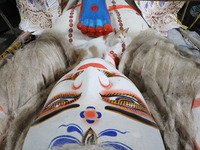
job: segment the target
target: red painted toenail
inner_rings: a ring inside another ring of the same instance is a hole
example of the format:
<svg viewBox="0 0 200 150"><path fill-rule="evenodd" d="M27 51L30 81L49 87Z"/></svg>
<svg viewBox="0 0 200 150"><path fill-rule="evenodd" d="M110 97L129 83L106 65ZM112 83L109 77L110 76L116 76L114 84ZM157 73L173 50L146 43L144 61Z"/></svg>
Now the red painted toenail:
<svg viewBox="0 0 200 150"><path fill-rule="evenodd" d="M98 37L103 35L104 29L103 27L99 26L100 27L96 27L96 36Z"/></svg>
<svg viewBox="0 0 200 150"><path fill-rule="evenodd" d="M82 25L83 24L79 23L78 22L77 27L80 31L82 26Z"/></svg>
<svg viewBox="0 0 200 150"><path fill-rule="evenodd" d="M104 27L104 35L106 35L113 31L112 26L108 24L105 24Z"/></svg>
<svg viewBox="0 0 200 150"><path fill-rule="evenodd" d="M88 36L95 36L95 28L93 27L88 27Z"/></svg>
<svg viewBox="0 0 200 150"><path fill-rule="evenodd" d="M99 32L103 32L103 27L99 26L100 27L96 27L96 31Z"/></svg>
<svg viewBox="0 0 200 150"><path fill-rule="evenodd" d="M88 26L88 32L95 32L95 28L90 26L89 28Z"/></svg>
<svg viewBox="0 0 200 150"><path fill-rule="evenodd" d="M98 37L103 36L103 32L96 32L96 36Z"/></svg>
<svg viewBox="0 0 200 150"><path fill-rule="evenodd" d="M104 25L104 30L107 31L112 32L113 30L111 25L107 24Z"/></svg>
<svg viewBox="0 0 200 150"><path fill-rule="evenodd" d="M81 32L84 34L86 34L88 30L86 26L82 26L81 28Z"/></svg>
<svg viewBox="0 0 200 150"><path fill-rule="evenodd" d="M91 32L88 32L87 35L90 36L95 36L95 33Z"/></svg>

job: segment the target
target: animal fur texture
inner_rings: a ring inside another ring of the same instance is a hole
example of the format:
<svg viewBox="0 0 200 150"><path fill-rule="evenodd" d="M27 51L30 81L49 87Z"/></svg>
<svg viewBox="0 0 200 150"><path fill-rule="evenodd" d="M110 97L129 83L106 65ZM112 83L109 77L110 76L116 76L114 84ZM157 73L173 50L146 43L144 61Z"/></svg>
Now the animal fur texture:
<svg viewBox="0 0 200 150"><path fill-rule="evenodd" d="M18 50L14 57L5 60L5 64L0 68L0 103L5 113L4 115L0 114L1 131L0 135L3 139L0 149L13 150L20 150L22 147L24 139L32 120L38 115L39 111L44 103L54 83L58 80L60 76L65 75L62 72L64 69L75 63L76 59L76 54L66 41L64 35L59 34L51 32L39 36L37 40L30 43L22 49Z"/></svg>
<svg viewBox="0 0 200 150"><path fill-rule="evenodd" d="M192 101L199 92L200 73L199 64L190 58L180 55L178 47L168 40L151 30L143 31L143 32L134 39L123 55L119 65L119 70L132 80L143 94L148 104L149 109L158 125L162 135L166 149L174 150L193 149L192 139L195 138L195 129L193 126L193 117L191 111ZM4 108L5 115L0 115L0 123L3 128L1 135L3 139L0 149L11 150L19 150L21 149L27 132L34 118L36 118L54 84L65 72L64 70L76 61L77 55L73 49L71 49L63 36L55 33L44 33L37 40L30 43L25 47L17 52L15 56L6 60L5 64L0 69L0 105Z"/></svg>
<svg viewBox="0 0 200 150"><path fill-rule="evenodd" d="M175 150L189 150L194 149L193 144L193 140L195 137L196 129L195 131L193 120L193 115L191 111L192 103L198 93L200 93L200 64L194 60L181 55L177 46L167 39L154 32L152 29L143 32L138 36L137 36L127 48L122 57L121 61L119 65L119 70L124 73L127 77L133 81L142 93L146 100L150 110L154 118L158 125L162 135L166 149Z"/></svg>

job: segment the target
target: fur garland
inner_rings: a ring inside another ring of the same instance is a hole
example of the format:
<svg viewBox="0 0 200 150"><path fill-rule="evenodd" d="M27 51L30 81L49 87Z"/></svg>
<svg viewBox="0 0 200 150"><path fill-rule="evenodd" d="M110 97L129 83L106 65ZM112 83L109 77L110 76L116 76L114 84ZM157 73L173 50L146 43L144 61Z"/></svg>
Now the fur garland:
<svg viewBox="0 0 200 150"><path fill-rule="evenodd" d="M193 141L196 132L194 127L193 116L191 109L192 103L196 95L200 93L200 71L198 62L194 59L188 58L180 54L178 46L173 43L167 39L161 36L150 29L137 36L127 48L123 55L119 66L119 70L135 83L144 96L146 101L153 116L158 125L161 132L166 149L175 150L194 149L193 145Z"/></svg>
<svg viewBox="0 0 200 150"><path fill-rule="evenodd" d="M4 114L0 114L0 125L1 129L0 131L0 135L3 140L0 149L7 149L5 150L17 149L17 150L22 148L24 138L32 120L37 116L55 82L64 74L63 70L73 64L74 64L77 58L76 52L71 48L69 43L65 39L64 35L56 33L52 31L53 32L47 32L38 37L36 41L31 42L22 49L18 50L14 57L5 60L5 64L0 68L0 105L3 109Z"/></svg>

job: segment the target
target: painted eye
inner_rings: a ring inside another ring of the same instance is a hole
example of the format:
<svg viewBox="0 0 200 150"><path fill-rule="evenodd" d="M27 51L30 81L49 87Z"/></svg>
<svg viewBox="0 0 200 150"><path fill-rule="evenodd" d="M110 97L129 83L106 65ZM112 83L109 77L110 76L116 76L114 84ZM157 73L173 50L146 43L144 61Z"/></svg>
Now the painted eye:
<svg viewBox="0 0 200 150"><path fill-rule="evenodd" d="M52 98L45 106L42 112L43 113L47 111L58 109L58 108L66 106L76 101L80 98L81 94L69 93L62 93L64 94L59 94Z"/></svg>
<svg viewBox="0 0 200 150"><path fill-rule="evenodd" d="M130 109L138 110L143 112L147 114L149 114L149 112L145 105L143 103L141 99L135 95L123 93L111 93L109 94L100 94L103 100L104 101L111 104L123 107Z"/></svg>
<svg viewBox="0 0 200 150"><path fill-rule="evenodd" d="M65 78L61 81L56 84L58 84L63 81L68 80L75 80L80 74L84 72L84 70L80 71L75 73L76 74L70 75L70 76Z"/></svg>
<svg viewBox="0 0 200 150"><path fill-rule="evenodd" d="M111 77L115 76L111 73L107 71L103 70L99 70L99 71L104 73L104 75L106 75L107 77Z"/></svg>
<svg viewBox="0 0 200 150"><path fill-rule="evenodd" d="M103 75L106 75L108 77L124 77L118 74L109 72L109 71L97 69L101 72L105 74Z"/></svg>
<svg viewBox="0 0 200 150"><path fill-rule="evenodd" d="M149 111L145 104L136 94L132 93L125 93L117 92L118 90L114 91L105 91L101 93L100 94L102 98L102 100L110 105L105 106L105 110L106 110L120 114L125 116L129 118L140 122L155 128L158 129L158 128Z"/></svg>
<svg viewBox="0 0 200 150"><path fill-rule="evenodd" d="M80 71L76 73L73 75L70 74L70 76L65 78L62 80L56 83L56 85L57 85L64 81L69 80L75 80L80 74L84 72L84 70L83 70L81 71Z"/></svg>
<svg viewBox="0 0 200 150"><path fill-rule="evenodd" d="M33 126L43 122L52 117L58 114L63 111L65 111L69 109L76 108L80 106L79 104L71 104L76 101L80 98L81 94L73 93L62 93L64 94L59 94L52 98L44 107L42 111L38 117L32 125L34 125ZM69 105L70 104L72 105Z"/></svg>
<svg viewBox="0 0 200 150"><path fill-rule="evenodd" d="M75 80L82 72L83 74L83 70L81 71L80 71L76 73L69 79L67 80Z"/></svg>
<svg viewBox="0 0 200 150"><path fill-rule="evenodd" d="M121 100L124 105L131 106L131 104L130 103L126 103L125 101L133 99L132 100L133 103L134 101L134 104L139 104L136 99L134 99L129 96L119 95L121 96L113 96L109 97L109 100L114 102L115 101L116 102L120 100Z"/></svg>

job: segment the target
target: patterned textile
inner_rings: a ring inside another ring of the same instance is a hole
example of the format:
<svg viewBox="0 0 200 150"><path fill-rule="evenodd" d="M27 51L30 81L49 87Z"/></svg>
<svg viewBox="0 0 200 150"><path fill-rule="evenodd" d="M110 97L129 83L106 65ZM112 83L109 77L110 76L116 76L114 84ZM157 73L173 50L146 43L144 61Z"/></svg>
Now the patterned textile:
<svg viewBox="0 0 200 150"><path fill-rule="evenodd" d="M52 27L52 23L55 22L55 21L60 14L61 16L61 0L17 0L17 4L19 11L21 19L21 21L19 26L23 31L36 32L33 34L40 34L43 29L47 29Z"/></svg>
<svg viewBox="0 0 200 150"><path fill-rule="evenodd" d="M162 32L160 33L166 34L167 31L173 28L181 27L180 26L177 22L177 12L181 9L185 2L186 1L135 1L136 4L141 11L144 18L150 26L156 30Z"/></svg>

